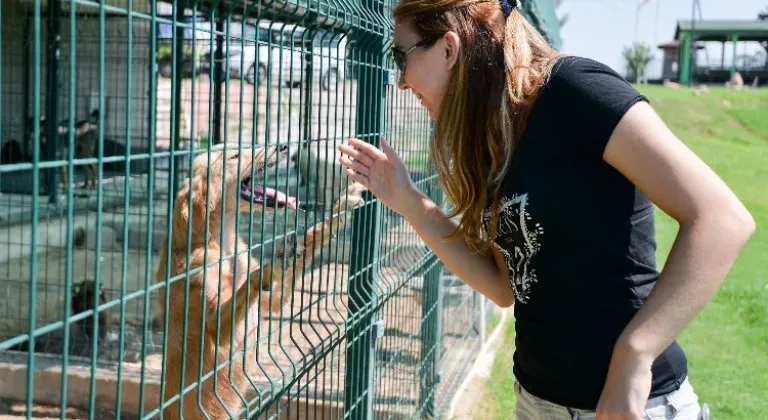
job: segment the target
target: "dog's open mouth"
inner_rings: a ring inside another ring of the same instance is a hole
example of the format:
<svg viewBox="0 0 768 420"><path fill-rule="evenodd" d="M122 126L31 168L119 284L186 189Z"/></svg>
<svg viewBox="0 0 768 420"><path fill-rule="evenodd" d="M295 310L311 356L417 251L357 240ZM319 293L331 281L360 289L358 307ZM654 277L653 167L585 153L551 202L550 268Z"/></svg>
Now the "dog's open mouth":
<svg viewBox="0 0 768 420"><path fill-rule="evenodd" d="M266 188L259 185L254 185L248 180L241 183L241 198L244 200L259 204L265 207L276 207L280 208L287 207L292 209L296 209L298 204L297 199L272 188L266 187Z"/></svg>

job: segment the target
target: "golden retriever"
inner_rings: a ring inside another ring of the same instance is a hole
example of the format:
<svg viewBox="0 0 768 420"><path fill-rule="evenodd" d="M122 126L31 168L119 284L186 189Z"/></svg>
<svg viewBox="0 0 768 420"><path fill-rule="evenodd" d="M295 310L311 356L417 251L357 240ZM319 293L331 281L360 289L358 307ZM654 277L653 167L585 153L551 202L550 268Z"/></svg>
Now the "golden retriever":
<svg viewBox="0 0 768 420"><path fill-rule="evenodd" d="M173 231L170 240L170 255L166 255L167 241L161 245L156 282L167 282L166 259L170 260L170 278L207 266L205 270L191 273L187 287L185 279L173 282L166 291L169 295L166 369L164 402L181 393L182 374L185 388L195 384L182 398L184 419L210 418L218 419L242 416L236 414L242 407L248 384L246 363L255 367L255 332L261 310L280 311L285 293L289 302L295 277L291 260L282 265L282 258L295 257L297 273L312 259L314 253L328 243L343 220L341 213L362 204L362 185L353 183L334 205L331 217L311 227L305 234L306 255L300 249L279 254L275 266L259 266L236 231L235 216L237 211L249 211L253 208L269 211L277 207L296 207L296 200L276 190L254 186L250 183L251 173L263 173L265 167L272 167L287 159L288 149L275 147L211 152L210 165L207 152L193 159L193 178L182 187L176 197L172 220ZM178 399L163 410L165 419L179 419ZM159 295L161 316L164 309L165 289ZM247 317L249 331L245 331ZM207 175L210 166L210 180Z"/></svg>

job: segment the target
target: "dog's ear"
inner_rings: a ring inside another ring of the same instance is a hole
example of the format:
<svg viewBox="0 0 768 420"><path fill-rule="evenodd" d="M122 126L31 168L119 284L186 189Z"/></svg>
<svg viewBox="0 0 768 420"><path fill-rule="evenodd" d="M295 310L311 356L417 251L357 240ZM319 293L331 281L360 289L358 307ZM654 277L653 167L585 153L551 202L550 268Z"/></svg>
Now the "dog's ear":
<svg viewBox="0 0 768 420"><path fill-rule="evenodd" d="M183 226L174 227L174 229L181 229L186 230L187 223L189 218L190 208L192 213L192 223L197 226L205 225L206 213L211 214L219 204L220 196L219 190L220 186L215 184L215 181L211 181L210 189L207 183L206 178L201 176L195 176L190 183L185 184L177 195L176 204L179 210L180 217L177 223L183 223Z"/></svg>
<svg viewBox="0 0 768 420"><path fill-rule="evenodd" d="M191 190L194 209L193 211L198 213L202 217L202 221L205 221L206 209L208 213L213 212L219 204L221 195L221 185L212 179L209 183L205 177L198 177L193 178ZM193 213L193 217L197 217Z"/></svg>

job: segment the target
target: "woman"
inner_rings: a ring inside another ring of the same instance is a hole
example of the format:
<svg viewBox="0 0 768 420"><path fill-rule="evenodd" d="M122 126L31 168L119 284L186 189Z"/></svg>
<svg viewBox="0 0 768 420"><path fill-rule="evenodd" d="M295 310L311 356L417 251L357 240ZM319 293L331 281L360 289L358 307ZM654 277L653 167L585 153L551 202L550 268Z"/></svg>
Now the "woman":
<svg viewBox="0 0 768 420"><path fill-rule="evenodd" d="M363 184L386 205L402 215L451 271L472 287L505 308L515 303L516 343L514 358L518 419L696 419L702 409L688 380L686 358L675 338L711 298L756 227L753 218L726 185L666 127L641 94L608 67L589 59L559 56L508 0L404 0L395 7L394 58L401 70L400 89L411 89L436 122L431 153L453 212L445 214L414 186L402 161L384 139L381 150L355 139L339 147L348 177ZM655 268L654 204L679 221L680 230L663 271ZM449 217L459 214L462 220L457 225Z"/></svg>

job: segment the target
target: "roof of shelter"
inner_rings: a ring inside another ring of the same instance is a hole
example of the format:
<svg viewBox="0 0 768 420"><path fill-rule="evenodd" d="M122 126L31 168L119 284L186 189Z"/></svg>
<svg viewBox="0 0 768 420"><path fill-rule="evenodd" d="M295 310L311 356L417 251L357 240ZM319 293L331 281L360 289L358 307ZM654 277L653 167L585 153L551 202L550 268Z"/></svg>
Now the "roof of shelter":
<svg viewBox="0 0 768 420"><path fill-rule="evenodd" d="M667 50L676 50L680 47L680 43L679 40L673 40L668 42L657 45L657 48ZM705 47L704 45L697 43L697 49L704 49Z"/></svg>
<svg viewBox="0 0 768 420"><path fill-rule="evenodd" d="M734 34L738 35L738 41L768 41L768 21L764 20L696 20L692 22L691 20L678 20L674 38L679 40L681 33L693 31L697 40L704 41L729 41Z"/></svg>

